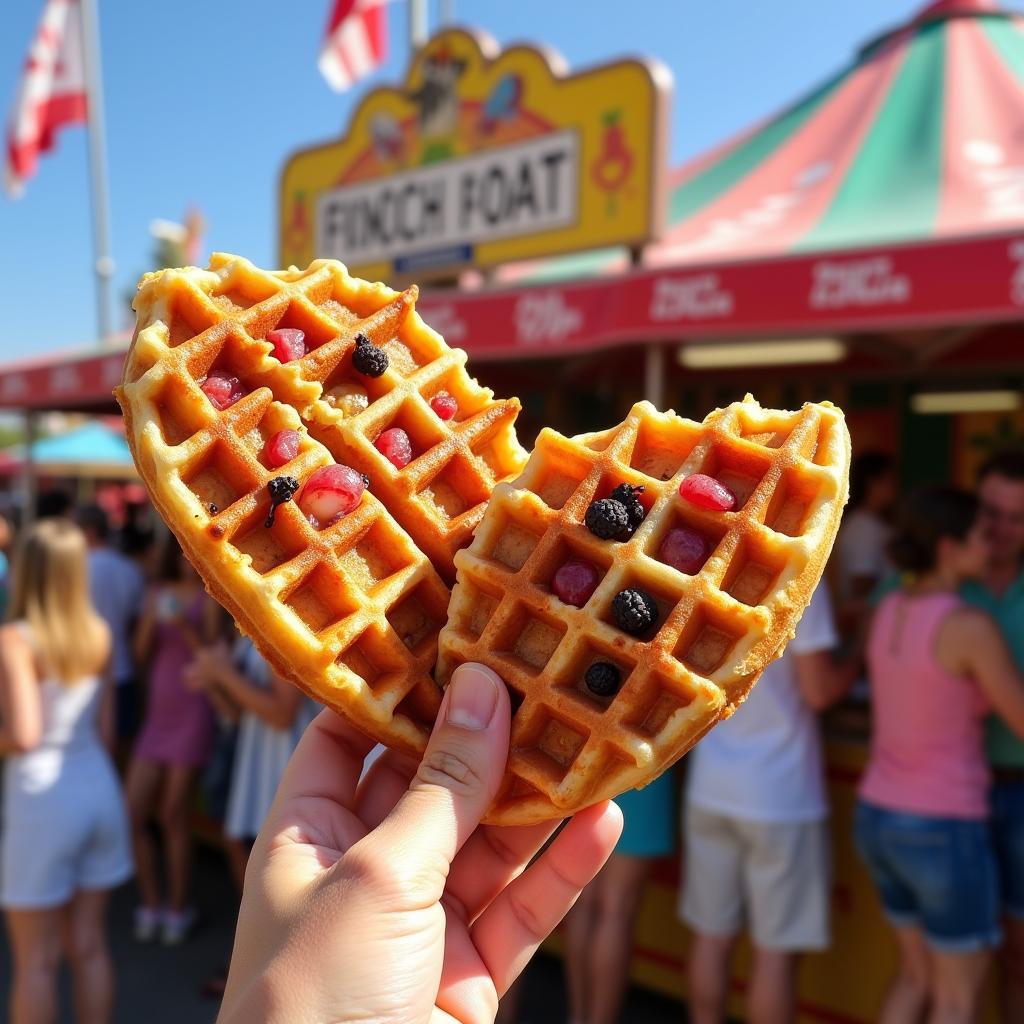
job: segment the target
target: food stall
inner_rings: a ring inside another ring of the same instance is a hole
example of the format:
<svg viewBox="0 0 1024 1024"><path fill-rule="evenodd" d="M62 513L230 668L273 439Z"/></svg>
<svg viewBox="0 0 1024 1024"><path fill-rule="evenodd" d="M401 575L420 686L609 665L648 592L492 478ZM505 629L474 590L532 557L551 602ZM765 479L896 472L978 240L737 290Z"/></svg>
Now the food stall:
<svg viewBox="0 0 1024 1024"><path fill-rule="evenodd" d="M831 398L847 410L856 449L894 450L906 481L969 477L989 449L1022 435L1020 325L1024 296L1024 139L1017 128L1024 78L1022 20L987 0L941 0L862 48L848 67L780 113L669 176L663 225L648 238L585 246L567 241L551 225L541 236L582 252L524 258L538 238L480 239L437 216L436 237L404 236L396 213L390 238L381 230L399 188L445 191L439 180L457 181L466 161L507 154L482 127L492 111L505 109L519 139L536 143L567 130L565 123L539 115L558 107L547 92L563 73L556 59L526 74L524 47L503 53L485 39L454 30L434 38L417 54L402 90L376 90L364 99L342 137L289 158L281 180L281 263L302 265L314 252L344 257L357 272L400 282L418 276L430 284L418 305L427 322L470 353L474 373L501 394L518 394L525 402L520 431L527 443L540 424L575 432L614 423L641 396L695 417L752 389L765 404L792 407L807 399ZM802 965L800 1020L867 1023L875 1014L894 958L873 892L851 846L851 814L866 749L862 715L831 729L827 757L835 854L834 948ZM674 916L679 865L661 863L643 902L634 977L666 993L682 994L687 938ZM630 153L650 151L643 131L614 116L574 165L579 196L586 195L602 152L621 155L601 181L616 179L620 197L630 191ZM447 113L439 145L414 105L440 79ZM748 963L742 954L733 981L733 1012L740 1013ZM615 207L615 196L588 207L591 224Z"/></svg>

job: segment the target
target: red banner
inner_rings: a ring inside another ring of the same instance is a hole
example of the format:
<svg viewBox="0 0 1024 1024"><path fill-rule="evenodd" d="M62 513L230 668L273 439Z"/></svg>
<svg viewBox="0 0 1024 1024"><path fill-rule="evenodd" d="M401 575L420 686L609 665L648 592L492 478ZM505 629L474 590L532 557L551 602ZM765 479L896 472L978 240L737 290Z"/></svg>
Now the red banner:
<svg viewBox="0 0 1024 1024"><path fill-rule="evenodd" d="M530 358L591 351L617 344L665 340L849 333L853 331L950 326L1018 319L1024 314L1024 235L861 250L851 254L802 256L770 261L649 270L615 278L599 278L576 283L452 295L424 294L418 307L425 320L452 344L465 348L474 359Z"/></svg>
<svg viewBox="0 0 1024 1024"><path fill-rule="evenodd" d="M50 358L0 367L0 408L86 409L104 405L114 406L111 390L120 383L126 350L122 348L70 359L66 354L56 354Z"/></svg>
<svg viewBox="0 0 1024 1024"><path fill-rule="evenodd" d="M467 350L473 360L538 358L595 351L615 345L708 338L753 338L765 336L838 335L860 331L954 326L1020 320L1024 314L1024 238L1023 234L872 249L836 255L799 256L771 261L657 269L572 283L445 294L425 292L418 306L422 316L453 345ZM64 355L0 368L0 408L81 408L109 403L111 389L119 382L124 352L109 352L70 360Z"/></svg>

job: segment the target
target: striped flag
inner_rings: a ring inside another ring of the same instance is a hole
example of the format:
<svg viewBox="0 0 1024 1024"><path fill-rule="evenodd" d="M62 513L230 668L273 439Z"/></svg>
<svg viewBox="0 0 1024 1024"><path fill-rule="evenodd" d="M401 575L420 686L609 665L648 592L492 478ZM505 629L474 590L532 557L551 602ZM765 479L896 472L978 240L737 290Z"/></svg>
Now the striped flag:
<svg viewBox="0 0 1024 1024"><path fill-rule="evenodd" d="M321 48L318 64L320 70L333 90L344 91L369 74L386 59L387 45L387 30L385 0L333 0L333 7Z"/></svg>
<svg viewBox="0 0 1024 1024"><path fill-rule="evenodd" d="M78 0L46 0L41 21L27 58L17 97L12 110L7 132L6 189L11 196L20 195L26 182L35 172L39 155L53 149L56 131L65 125L85 122L87 118L87 99L82 54L82 19Z"/></svg>

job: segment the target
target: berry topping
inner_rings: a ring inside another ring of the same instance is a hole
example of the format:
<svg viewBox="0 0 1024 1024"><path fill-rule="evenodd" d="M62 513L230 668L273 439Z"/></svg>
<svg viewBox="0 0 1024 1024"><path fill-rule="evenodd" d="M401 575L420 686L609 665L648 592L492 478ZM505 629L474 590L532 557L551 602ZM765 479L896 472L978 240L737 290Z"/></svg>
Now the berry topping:
<svg viewBox="0 0 1024 1024"><path fill-rule="evenodd" d="M266 528L273 526L277 508L281 504L290 500L299 488L299 483L295 478L288 476L280 476L269 480L268 487L271 499L271 507L267 518L264 524Z"/></svg>
<svg viewBox="0 0 1024 1024"><path fill-rule="evenodd" d="M324 396L325 401L333 407L341 410L345 416L350 417L357 415L369 406L369 397L366 389L359 385L353 384L341 384L330 389Z"/></svg>
<svg viewBox="0 0 1024 1024"><path fill-rule="evenodd" d="M267 443L265 448L266 462L270 468L279 468L294 459L298 452L300 440L299 431L292 429L285 429L274 434Z"/></svg>
<svg viewBox="0 0 1024 1024"><path fill-rule="evenodd" d="M602 697L609 697L618 692L622 681L621 673L618 667L608 662L594 662L586 671L584 678L586 686L594 695Z"/></svg>
<svg viewBox="0 0 1024 1024"><path fill-rule="evenodd" d="M588 506L585 516L585 524L592 534L602 539L618 539L625 536L629 528L629 516L625 505L611 497L594 501Z"/></svg>
<svg viewBox="0 0 1024 1024"><path fill-rule="evenodd" d="M413 454L411 442L407 433L400 428L390 428L379 435L375 442L375 446L396 468L401 469L408 465L412 460Z"/></svg>
<svg viewBox="0 0 1024 1024"><path fill-rule="evenodd" d="M352 364L355 370L365 376L373 378L379 377L387 370L389 363L388 355L384 350L373 345L368 337L361 333L356 336L356 347L352 356Z"/></svg>
<svg viewBox="0 0 1024 1024"><path fill-rule="evenodd" d="M358 505L366 488L365 478L347 465L332 464L316 470L307 480L298 499L299 508L314 527L326 527L353 511Z"/></svg>
<svg viewBox="0 0 1024 1024"><path fill-rule="evenodd" d="M599 582L599 573L591 563L578 559L568 559L555 573L552 583L552 589L556 596L565 603L579 608L583 606L594 592Z"/></svg>
<svg viewBox="0 0 1024 1024"><path fill-rule="evenodd" d="M721 512L735 510L737 503L736 496L731 490L719 481L705 474L695 474L684 479L680 484L679 493L682 498L699 507Z"/></svg>
<svg viewBox="0 0 1024 1024"><path fill-rule="evenodd" d="M216 410L224 410L247 394L238 377L225 370L212 370L201 384L201 388Z"/></svg>
<svg viewBox="0 0 1024 1024"><path fill-rule="evenodd" d="M453 418L458 410L458 404L454 397L443 391L432 398L429 405L441 421L447 421Z"/></svg>
<svg viewBox="0 0 1024 1024"><path fill-rule="evenodd" d="M631 536L643 521L646 515L646 511L637 496L646 490L643 486L633 486L624 483L615 488L609 497L623 504L626 509L628 518L628 527L627 536Z"/></svg>
<svg viewBox="0 0 1024 1024"><path fill-rule="evenodd" d="M307 352L304 333L301 329L287 328L281 328L270 331L266 338L273 346L275 356L283 363L302 358Z"/></svg>
<svg viewBox="0 0 1024 1024"><path fill-rule="evenodd" d="M700 571L708 557L709 545L703 536L694 530L685 527L670 529L658 549L658 559L685 574L693 575Z"/></svg>
<svg viewBox="0 0 1024 1024"><path fill-rule="evenodd" d="M647 593L641 590L630 588L622 591L615 596L612 603L612 610L615 621L620 628L629 634L637 636L643 634L656 622L658 611L654 599Z"/></svg>

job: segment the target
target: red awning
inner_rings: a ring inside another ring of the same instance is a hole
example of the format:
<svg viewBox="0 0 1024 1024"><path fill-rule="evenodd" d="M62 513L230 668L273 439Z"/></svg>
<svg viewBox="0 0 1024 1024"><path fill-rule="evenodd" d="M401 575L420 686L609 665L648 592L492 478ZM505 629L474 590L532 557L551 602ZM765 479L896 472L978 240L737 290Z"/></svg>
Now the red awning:
<svg viewBox="0 0 1024 1024"><path fill-rule="evenodd" d="M425 295L418 306L425 320L454 344L466 348L475 359L526 358L590 351L613 345L659 340L678 342L688 339L848 333L930 327L952 327L1020 319L1024 310L1024 233L863 249L857 251L640 271L618 277L449 296Z"/></svg>
<svg viewBox="0 0 1024 1024"><path fill-rule="evenodd" d="M60 352L0 366L0 408L51 409L102 411L116 409L111 390L120 383L127 343L126 339L117 341L116 346L70 352Z"/></svg>

